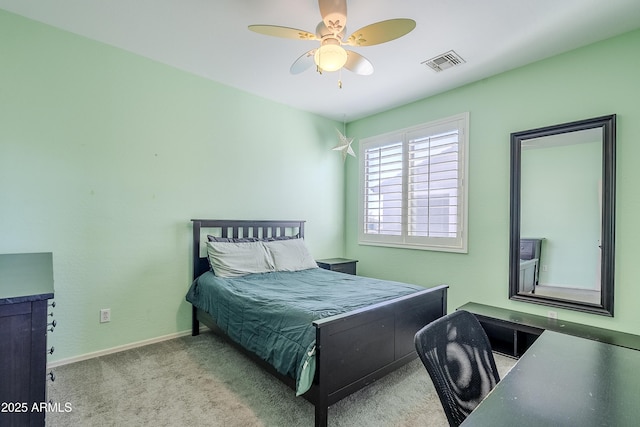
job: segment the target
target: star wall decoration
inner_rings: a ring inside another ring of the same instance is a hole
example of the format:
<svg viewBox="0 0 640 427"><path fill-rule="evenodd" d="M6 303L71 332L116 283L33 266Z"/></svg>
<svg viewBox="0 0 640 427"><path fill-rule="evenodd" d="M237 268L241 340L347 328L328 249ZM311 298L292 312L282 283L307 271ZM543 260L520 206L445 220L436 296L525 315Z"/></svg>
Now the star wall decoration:
<svg viewBox="0 0 640 427"><path fill-rule="evenodd" d="M337 129L336 130L340 140L339 144L331 150L338 151L342 151L343 161L345 161L348 154L356 158L355 153L351 146L354 138L348 138L344 135Z"/></svg>

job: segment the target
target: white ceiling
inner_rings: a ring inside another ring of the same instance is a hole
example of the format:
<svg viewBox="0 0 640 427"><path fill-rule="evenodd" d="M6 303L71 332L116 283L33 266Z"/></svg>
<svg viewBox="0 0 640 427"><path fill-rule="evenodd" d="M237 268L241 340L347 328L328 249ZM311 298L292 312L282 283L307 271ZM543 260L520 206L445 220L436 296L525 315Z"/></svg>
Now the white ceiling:
<svg viewBox="0 0 640 427"><path fill-rule="evenodd" d="M312 68L299 75L291 75L288 68L300 55L316 46L319 42L284 39L257 34L246 29L249 24L268 24L286 26L314 32L321 19L316 0L0 0L0 8L140 55L194 74L303 110L341 121L350 121L420 99L566 51L620 34L640 27L640 0L348 0L347 34L371 23L393 18L412 18L418 23L416 29L404 37L381 45L353 48L371 61L376 69L371 76L359 76L344 70L341 76L344 88L338 89L339 72L319 74ZM467 62L463 65L438 73L420 63L453 49ZM593 63L593 67L611 67L616 65Z"/></svg>

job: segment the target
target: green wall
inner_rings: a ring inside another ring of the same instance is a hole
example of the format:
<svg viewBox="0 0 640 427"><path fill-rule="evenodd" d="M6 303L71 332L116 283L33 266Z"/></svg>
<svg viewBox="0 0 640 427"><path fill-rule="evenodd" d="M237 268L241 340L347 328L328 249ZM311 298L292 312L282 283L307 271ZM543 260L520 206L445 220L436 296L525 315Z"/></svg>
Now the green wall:
<svg viewBox="0 0 640 427"><path fill-rule="evenodd" d="M548 307L508 300L509 201L509 137L512 132L616 113L617 117L617 216L615 290L615 317L611 318L554 308L559 318L639 334L640 268L637 245L640 228L637 216L640 211L640 191L636 188L640 178L640 168L636 165L640 159L640 85L637 78L640 65L640 31L634 31L621 36L579 49L511 71L383 113L350 123L346 132L356 140L464 112L470 112L469 205L469 254L457 254L363 246L357 245L358 179L358 162L348 162L346 181L346 255L360 260L358 267L360 274L428 285L445 283L450 285L448 305L450 311L470 300L546 316ZM424 77L438 79L436 73Z"/></svg>
<svg viewBox="0 0 640 427"><path fill-rule="evenodd" d="M0 253L53 252L58 327L49 339L57 350L49 360L57 361L190 329L190 307L184 299L191 277L191 218L307 219L307 241L313 255L319 258L344 255L343 203L344 167L340 154L330 149L337 143L334 129L339 123L268 101L114 48L0 11ZM100 308L111 308L112 322L103 325L98 322Z"/></svg>

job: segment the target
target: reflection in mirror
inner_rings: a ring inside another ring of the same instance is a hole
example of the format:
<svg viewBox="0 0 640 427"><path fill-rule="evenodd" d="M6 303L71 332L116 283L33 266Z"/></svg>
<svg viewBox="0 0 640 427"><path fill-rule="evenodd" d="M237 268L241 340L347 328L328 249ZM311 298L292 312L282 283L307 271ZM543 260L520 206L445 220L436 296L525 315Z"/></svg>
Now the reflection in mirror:
<svg viewBox="0 0 640 427"><path fill-rule="evenodd" d="M520 263L535 263L536 282L533 291L540 296L549 296L597 304L600 300L600 279L599 275L600 251L600 207L602 130L598 128L557 135L553 135L522 141L521 168L521 216L520 224L521 244ZM529 258L533 254L529 247L535 247L538 253L536 258ZM543 236L537 239L525 239L529 236Z"/></svg>
<svg viewBox="0 0 640 427"><path fill-rule="evenodd" d="M613 315L613 231L615 144L615 115L592 119L512 134L512 168L510 298L608 315Z"/></svg>

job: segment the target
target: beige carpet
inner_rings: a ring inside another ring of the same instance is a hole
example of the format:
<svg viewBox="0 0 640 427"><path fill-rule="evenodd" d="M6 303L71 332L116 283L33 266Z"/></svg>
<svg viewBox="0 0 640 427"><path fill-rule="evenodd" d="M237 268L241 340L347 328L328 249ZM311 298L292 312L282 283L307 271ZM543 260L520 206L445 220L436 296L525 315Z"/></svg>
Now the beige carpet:
<svg viewBox="0 0 640 427"><path fill-rule="evenodd" d="M296 397L292 390L262 370L254 363L209 331L197 337L184 337L118 353L55 368L56 381L49 385L48 398L64 407L68 402L71 412L47 414L47 426L81 427L100 426L236 426L241 427L264 426L313 426L314 416L313 406L302 398ZM417 360L329 408L329 426L447 426L446 418L429 377L419 360ZM513 365L516 360L496 354L496 361L502 377Z"/></svg>

